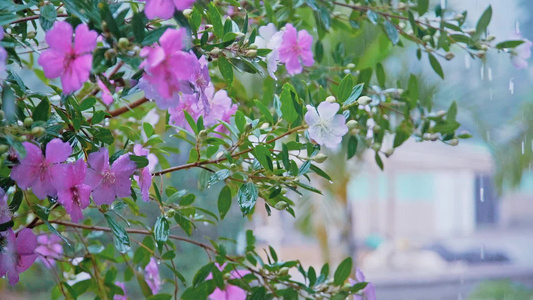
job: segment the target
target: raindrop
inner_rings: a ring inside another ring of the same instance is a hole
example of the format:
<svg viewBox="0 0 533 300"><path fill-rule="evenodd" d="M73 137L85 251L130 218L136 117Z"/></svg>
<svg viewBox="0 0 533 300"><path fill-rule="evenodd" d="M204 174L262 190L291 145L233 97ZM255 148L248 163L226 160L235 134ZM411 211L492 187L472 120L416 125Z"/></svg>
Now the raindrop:
<svg viewBox="0 0 533 300"><path fill-rule="evenodd" d="M332 184L333 184L333 181L330 180L329 183ZM532 142L533 144L533 141Z"/></svg>
<svg viewBox="0 0 533 300"><path fill-rule="evenodd" d="M484 64L482 64L480 70L480 75L482 82L484 79L484 75L485 71L484 68Z"/></svg>
<svg viewBox="0 0 533 300"><path fill-rule="evenodd" d="M487 142L490 142L491 138L490 133L489 131L486 131L486 136Z"/></svg>
<svg viewBox="0 0 533 300"><path fill-rule="evenodd" d="M489 89L489 97L492 102L493 99L493 91L491 86Z"/></svg>
<svg viewBox="0 0 533 300"><path fill-rule="evenodd" d="M514 94L514 78L511 78L509 81L509 90L511 94Z"/></svg>
<svg viewBox="0 0 533 300"><path fill-rule="evenodd" d="M486 246L482 245L480 251L480 257L483 261L485 257L485 247Z"/></svg>
<svg viewBox="0 0 533 300"><path fill-rule="evenodd" d="M161 260L159 258L157 261L158 266L159 265L161 264Z"/></svg>
<svg viewBox="0 0 533 300"><path fill-rule="evenodd" d="M489 82L490 81L492 81L492 68L489 67L488 70L488 74L487 74Z"/></svg>
<svg viewBox="0 0 533 300"><path fill-rule="evenodd" d="M480 202L484 202L484 189L482 186L480 189Z"/></svg>
<svg viewBox="0 0 533 300"><path fill-rule="evenodd" d="M446 9L447 4L447 0L441 0L440 3L442 9Z"/></svg>
<svg viewBox="0 0 533 300"><path fill-rule="evenodd" d="M468 54L465 54L465 67L466 69L470 69L471 65L470 58Z"/></svg>
<svg viewBox="0 0 533 300"><path fill-rule="evenodd" d="M517 21L515 23L515 31L518 35L520 32L520 23L521 22Z"/></svg>
<svg viewBox="0 0 533 300"><path fill-rule="evenodd" d="M525 143L526 142L522 141L521 148L522 155L526 154L525 153Z"/></svg>
<svg viewBox="0 0 533 300"><path fill-rule="evenodd" d="M209 223L205 221L203 223L204 226L209 226Z"/></svg>

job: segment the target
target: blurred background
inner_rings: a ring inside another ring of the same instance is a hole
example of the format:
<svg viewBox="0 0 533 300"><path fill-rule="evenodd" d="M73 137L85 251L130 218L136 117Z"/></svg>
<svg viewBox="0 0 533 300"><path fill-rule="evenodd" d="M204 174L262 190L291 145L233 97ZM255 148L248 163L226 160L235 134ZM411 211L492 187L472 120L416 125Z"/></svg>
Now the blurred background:
<svg viewBox="0 0 533 300"><path fill-rule="evenodd" d="M455 50L455 59L442 63L447 80L441 80L432 70L426 60L417 61L415 50L407 42L405 48L383 47L386 37L381 30L367 26L355 45L344 45L346 51L353 51L361 64L373 65L382 61L389 78L401 78L405 83L411 72L418 77L421 97L434 97L436 111L447 108L455 100L458 105L458 120L474 137L453 147L437 142L408 141L384 162L384 172L378 168L371 153L359 153L356 159L346 162L345 153L331 151L322 166L332 177L332 183L314 177L313 185L323 191L324 196L306 195L301 198L293 194L298 206L295 219L287 212L273 211L271 216L259 208L251 221L243 218L236 204L219 227L209 223L199 224L192 236L201 241L223 237L229 253L237 253L244 249L245 229L254 229L259 245L272 245L282 260L299 259L304 265L318 268L327 261L334 267L346 256L354 256L358 267L365 272L367 280L375 284L379 300L533 299L533 175L530 162L533 158L533 114L532 67L520 70L514 68L508 54L489 53L485 61L473 60L463 51ZM488 31L498 38L495 42L511 39L519 34L533 41L533 0L441 0L432 2L455 11L469 11L468 20L477 20L489 4L493 6L493 17ZM160 184L186 188L198 194L196 205L214 211L221 183L209 188L198 184L204 173L196 169L175 173ZM49 297L53 279L43 267L35 266L32 272L23 272L19 285L9 290L16 293L13 299ZM191 278L195 269L207 262L208 255L187 244L178 244L176 264L185 277ZM169 161L171 165L186 162L188 152L185 145L181 154L174 155ZM159 212L143 202L140 207L154 222ZM127 287L130 298L142 297L135 282L128 282ZM260 90L247 90L248 96L260 94ZM171 277L171 271L161 268L164 277ZM344 38L338 36L336 41L331 41L331 47ZM384 144L383 151L392 146Z"/></svg>

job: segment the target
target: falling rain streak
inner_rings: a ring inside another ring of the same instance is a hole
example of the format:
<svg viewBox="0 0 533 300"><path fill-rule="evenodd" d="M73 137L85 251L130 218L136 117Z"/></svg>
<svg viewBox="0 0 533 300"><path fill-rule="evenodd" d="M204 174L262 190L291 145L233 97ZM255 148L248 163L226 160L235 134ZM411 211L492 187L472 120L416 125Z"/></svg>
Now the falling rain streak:
<svg viewBox="0 0 533 300"><path fill-rule="evenodd" d="M514 94L514 90L515 86L514 82L514 78L511 78L509 81L509 90L511 94Z"/></svg>

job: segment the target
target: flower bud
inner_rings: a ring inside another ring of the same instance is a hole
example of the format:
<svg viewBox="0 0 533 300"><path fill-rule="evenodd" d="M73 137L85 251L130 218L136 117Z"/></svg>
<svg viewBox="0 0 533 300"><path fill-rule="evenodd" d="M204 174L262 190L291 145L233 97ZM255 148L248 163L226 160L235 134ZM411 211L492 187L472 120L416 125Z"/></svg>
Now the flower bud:
<svg viewBox="0 0 533 300"><path fill-rule="evenodd" d="M447 60L451 60L453 59L455 55L451 52L447 52L445 56L445 57Z"/></svg>
<svg viewBox="0 0 533 300"><path fill-rule="evenodd" d="M422 39L427 42L431 40L433 38L429 35L424 35Z"/></svg>
<svg viewBox="0 0 533 300"><path fill-rule="evenodd" d="M345 283L342 287L341 289L345 291L347 291L351 289L352 287L353 286L349 283Z"/></svg>
<svg viewBox="0 0 533 300"><path fill-rule="evenodd" d="M30 39L34 39L36 36L36 32L34 31L29 31L27 34L27 38Z"/></svg>
<svg viewBox="0 0 533 300"><path fill-rule="evenodd" d="M349 120L346 124L349 130L354 129L358 124L358 122L354 120Z"/></svg>
<svg viewBox="0 0 533 300"><path fill-rule="evenodd" d="M18 137L18 139L16 139L20 142L24 142L27 141L27 136L25 135L21 135L23 136Z"/></svg>
<svg viewBox="0 0 533 300"><path fill-rule="evenodd" d="M220 48L216 47L214 48L210 51L210 55L215 57L219 57L217 56L223 51Z"/></svg>
<svg viewBox="0 0 533 300"><path fill-rule="evenodd" d="M109 30L107 22L103 21L101 23L101 27L103 32L109 32Z"/></svg>
<svg viewBox="0 0 533 300"><path fill-rule="evenodd" d="M373 128L373 130L376 134L377 133L382 130L381 126L377 125L376 124Z"/></svg>
<svg viewBox="0 0 533 300"><path fill-rule="evenodd" d="M455 15L454 20L459 21L463 20L464 19L464 15L460 13L459 13Z"/></svg>
<svg viewBox="0 0 533 300"><path fill-rule="evenodd" d="M256 57L257 55L257 50L253 49L252 49L245 51L245 57L252 58Z"/></svg>
<svg viewBox="0 0 533 300"><path fill-rule="evenodd" d="M270 124L266 122L262 124L261 123L260 129L266 130L267 129L270 127Z"/></svg>
<svg viewBox="0 0 533 300"><path fill-rule="evenodd" d="M369 105L367 104L371 103L372 99L370 97L366 96L363 96L359 97L357 101L356 100L357 104L365 106L363 105Z"/></svg>
<svg viewBox="0 0 533 300"><path fill-rule="evenodd" d="M472 35L476 33L476 29L474 28L471 28L467 29L464 31L470 35Z"/></svg>
<svg viewBox="0 0 533 300"><path fill-rule="evenodd" d="M446 115L446 111L445 110L441 110L436 113L436 117L440 118L445 116Z"/></svg>
<svg viewBox="0 0 533 300"><path fill-rule="evenodd" d="M184 9L186 10L182 10L184 11L182 12L185 17L188 18L189 18L193 11L192 9Z"/></svg>
<svg viewBox="0 0 533 300"><path fill-rule="evenodd" d="M116 51L113 49L107 49L109 50L105 51L104 56L106 60L110 61L114 59L116 55Z"/></svg>
<svg viewBox="0 0 533 300"><path fill-rule="evenodd" d="M241 32L236 32L236 41L242 40L245 36L245 34Z"/></svg>
<svg viewBox="0 0 533 300"><path fill-rule="evenodd" d="M279 274L282 276L284 276L288 275L289 271L289 268L287 267L283 267L279 270Z"/></svg>
<svg viewBox="0 0 533 300"><path fill-rule="evenodd" d="M3 110L0 110L0 120L3 120L5 116L5 114Z"/></svg>
<svg viewBox="0 0 533 300"><path fill-rule="evenodd" d="M487 37L487 41L491 42L491 41L495 40L496 37L494 35L490 35Z"/></svg>
<svg viewBox="0 0 533 300"><path fill-rule="evenodd" d="M384 153L386 157L390 157L394 152L394 148L389 148L391 149L386 149L388 150L384 151Z"/></svg>
<svg viewBox="0 0 533 300"><path fill-rule="evenodd" d="M31 135L32 135L36 137L42 136L45 132L45 128L41 127L33 127L31 131Z"/></svg>
<svg viewBox="0 0 533 300"><path fill-rule="evenodd" d="M5 153L9 150L9 146L7 145L2 145L4 144L0 145L0 155L4 154Z"/></svg>
<svg viewBox="0 0 533 300"><path fill-rule="evenodd" d="M208 136L208 132L205 130L201 130L198 134L198 138L200 141L204 141L207 137Z"/></svg>
<svg viewBox="0 0 533 300"><path fill-rule="evenodd" d="M24 122L23 122L25 127L29 127L33 124L34 120L30 117L26 117L24 120Z"/></svg>
<svg viewBox="0 0 533 300"><path fill-rule="evenodd" d="M249 45L249 49L258 49L258 45L254 43L254 44Z"/></svg>
<svg viewBox="0 0 533 300"><path fill-rule="evenodd" d="M453 146L457 146L459 144L459 140L454 138L455 139L452 139L449 141L448 142L449 145Z"/></svg>
<svg viewBox="0 0 533 300"><path fill-rule="evenodd" d="M477 53L476 54L477 57L482 59L485 58L486 54L486 51L482 50L481 50Z"/></svg>
<svg viewBox="0 0 533 300"><path fill-rule="evenodd" d="M489 46L485 44L482 44L481 47L481 49L485 51L489 50Z"/></svg>
<svg viewBox="0 0 533 300"><path fill-rule="evenodd" d="M122 49L127 49L130 43L128 39L124 37L123 37L119 39L118 43L118 47Z"/></svg>
<svg viewBox="0 0 533 300"><path fill-rule="evenodd" d="M353 69L357 66L353 63L350 63L346 65L346 68L349 69Z"/></svg>
<svg viewBox="0 0 533 300"><path fill-rule="evenodd" d="M336 102L336 98L333 96L329 96L324 100L327 102L332 103Z"/></svg>
<svg viewBox="0 0 533 300"><path fill-rule="evenodd" d="M283 201L279 201L279 202L275 204L275 208L278 210L283 210L287 208L289 206L287 202Z"/></svg>
<svg viewBox="0 0 533 300"><path fill-rule="evenodd" d="M288 191L287 188L283 187L285 188L282 188L280 193L281 195L285 195Z"/></svg>
<svg viewBox="0 0 533 300"><path fill-rule="evenodd" d="M318 154L311 158L311 160L312 160L318 163L322 163L327 160L328 156L322 153L318 153Z"/></svg>
<svg viewBox="0 0 533 300"><path fill-rule="evenodd" d="M380 150L382 145L380 144L382 143L373 143L371 146L372 149L376 151L379 151Z"/></svg>
<svg viewBox="0 0 533 300"><path fill-rule="evenodd" d="M238 168L237 164L233 163L231 164L230 165L230 170L234 172L234 170L235 172Z"/></svg>
<svg viewBox="0 0 533 300"><path fill-rule="evenodd" d="M165 215L167 218L171 218L174 217L175 213L175 210L173 209L169 209L165 214Z"/></svg>
<svg viewBox="0 0 533 300"><path fill-rule="evenodd" d="M231 274L229 273L224 273L223 276L224 279L227 280L231 279Z"/></svg>

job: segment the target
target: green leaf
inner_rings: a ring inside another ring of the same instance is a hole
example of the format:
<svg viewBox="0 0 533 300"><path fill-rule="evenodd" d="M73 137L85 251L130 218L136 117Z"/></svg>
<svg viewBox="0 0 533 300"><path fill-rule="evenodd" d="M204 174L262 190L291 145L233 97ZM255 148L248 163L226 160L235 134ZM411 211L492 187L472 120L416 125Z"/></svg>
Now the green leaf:
<svg viewBox="0 0 533 300"><path fill-rule="evenodd" d="M224 186L220 192L218 199L218 209L221 219L225 219L224 218L228 212L231 207L232 201L231 189L227 186Z"/></svg>
<svg viewBox="0 0 533 300"><path fill-rule="evenodd" d="M225 57L221 56L218 59L218 66L221 73L227 84L231 86L233 82L234 77L233 68L231 64Z"/></svg>
<svg viewBox="0 0 533 300"><path fill-rule="evenodd" d="M200 283L204 282L207 277L211 272L214 266L214 263L212 262L206 265L202 266L195 274L192 282L193 286L197 286Z"/></svg>
<svg viewBox="0 0 533 300"><path fill-rule="evenodd" d="M508 40L510 41L506 41L498 43L495 47L498 49L501 49L514 48L524 43L526 41L522 40Z"/></svg>
<svg viewBox="0 0 533 300"><path fill-rule="evenodd" d="M153 233L154 233L154 237L160 249L161 249L163 244L168 240L169 232L169 224L168 220L164 217L163 216L159 216L154 226Z"/></svg>
<svg viewBox="0 0 533 300"><path fill-rule="evenodd" d="M348 257L340 263L336 270L334 274L334 285L340 286L341 285L347 280L350 275L353 266L352 259L351 257Z"/></svg>
<svg viewBox="0 0 533 300"><path fill-rule="evenodd" d="M347 74L343 79L340 84L337 91L337 97L339 102L343 102L347 100L349 97L351 93L354 86L354 80L352 75L351 74Z"/></svg>
<svg viewBox="0 0 533 300"><path fill-rule="evenodd" d="M405 142L411 135L413 130L411 123L408 122L410 121L404 121L396 130L393 145L394 149L395 148L399 146Z"/></svg>
<svg viewBox="0 0 533 300"><path fill-rule="evenodd" d="M357 150L358 141L356 137L351 135L348 141L347 158L348 159L349 159L353 157L356 154Z"/></svg>
<svg viewBox="0 0 533 300"><path fill-rule="evenodd" d="M424 14L428 11L429 5L429 0L418 0L417 12L418 12L420 16Z"/></svg>
<svg viewBox="0 0 533 300"><path fill-rule="evenodd" d="M294 105L295 101L293 101L293 96L298 97L294 93L294 88L288 83L283 86L283 90L280 96L281 106L281 110L283 117L287 122L291 124L296 121L298 117L298 113Z"/></svg>
<svg viewBox="0 0 533 300"><path fill-rule="evenodd" d="M322 42L319 39L315 45L315 58L318 63L319 63L322 61L324 53L324 50Z"/></svg>
<svg viewBox="0 0 533 300"><path fill-rule="evenodd" d="M230 175L230 170L226 169L222 169L212 174L208 181L207 185L208 187L220 181L227 179Z"/></svg>
<svg viewBox="0 0 533 300"><path fill-rule="evenodd" d="M443 79L444 79L444 75L443 70L439 62L432 53L428 53L428 56L430 64L434 71Z"/></svg>
<svg viewBox="0 0 533 300"><path fill-rule="evenodd" d="M50 117L50 103L47 98L43 98L43 99L35 108L33 112L32 117L35 121L40 121L47 122Z"/></svg>
<svg viewBox="0 0 533 300"><path fill-rule="evenodd" d="M213 2L210 2L208 6L208 14L210 19L213 26L213 30L215 34L218 38L223 38L224 34L224 26L222 22L221 16L217 8Z"/></svg>
<svg viewBox="0 0 533 300"><path fill-rule="evenodd" d="M82 101L79 106L80 111L84 111L89 109L93 107L94 107L97 102L96 98L94 97L90 97ZM34 119L35 121L35 116Z"/></svg>
<svg viewBox="0 0 533 300"><path fill-rule="evenodd" d="M386 33L388 37L394 45L398 44L400 40L399 32L398 31L394 24L387 20L385 20L383 24L384 24L384 28Z"/></svg>
<svg viewBox="0 0 533 300"><path fill-rule="evenodd" d="M172 299L172 295L168 294L156 294L158 295L153 295L148 297L147 300L170 300Z"/></svg>
<svg viewBox="0 0 533 300"><path fill-rule="evenodd" d="M131 21L133 34L135 42L140 43L142 43L144 39L145 29L144 19L142 14L138 13L134 13L132 18Z"/></svg>
<svg viewBox="0 0 533 300"><path fill-rule="evenodd" d="M147 35L144 38L141 44L141 45L146 46L151 45L157 42L163 34L168 28L171 28L171 26L163 26L156 29L149 31Z"/></svg>
<svg viewBox="0 0 533 300"><path fill-rule="evenodd" d="M40 24L43 29L43 30L47 31L52 28L55 21L57 17L57 13L53 4L48 4L41 7L40 10L39 20Z"/></svg>
<svg viewBox="0 0 533 300"><path fill-rule="evenodd" d="M129 237L125 229L112 217L107 213L104 215L107 221L107 222L111 229L114 236L114 243L116 248L119 252L124 253L128 251L130 247L130 244Z"/></svg>
<svg viewBox="0 0 533 300"><path fill-rule="evenodd" d="M375 160L378 166L381 170L384 170L384 167L383 162L380 156L379 155L379 154L376 150L375 156Z"/></svg>
<svg viewBox="0 0 533 300"><path fill-rule="evenodd" d="M10 213L15 213L19 209L23 199L23 191L18 188L17 188L12 200L9 204L9 210L12 212Z"/></svg>
<svg viewBox="0 0 533 300"><path fill-rule="evenodd" d="M485 33L490 22L492 17L492 8L489 4L489 6L483 13L476 25L476 33L471 37L475 40L480 39L481 35Z"/></svg>
<svg viewBox="0 0 533 300"><path fill-rule="evenodd" d="M262 145L259 145L255 147L254 151L254 155L261 165L267 170L273 171L273 163L272 161L270 152L266 146Z"/></svg>
<svg viewBox="0 0 533 300"><path fill-rule="evenodd" d="M180 213L176 213L174 217L174 218L179 226L181 227L188 236L191 236L194 228L194 224L187 218Z"/></svg>
<svg viewBox="0 0 533 300"><path fill-rule="evenodd" d="M149 162L147 157L145 156L143 156L129 155L130 160L135 163L138 169L143 168L147 166Z"/></svg>
<svg viewBox="0 0 533 300"><path fill-rule="evenodd" d="M378 82L381 87L385 87L386 77L385 71L382 64L380 63L379 62L376 66L376 75Z"/></svg>
<svg viewBox="0 0 533 300"><path fill-rule="evenodd" d="M344 105L348 105L354 103L359 97L362 93L364 87L364 83L360 83L353 87L352 91L350 95L347 100L342 104Z"/></svg>
<svg viewBox="0 0 533 300"><path fill-rule="evenodd" d="M446 116L446 120L449 121L453 120L454 121L456 120L457 112L457 105L455 101L453 101L449 108Z"/></svg>
<svg viewBox="0 0 533 300"><path fill-rule="evenodd" d="M264 104L257 100L254 100L255 105L259 110L261 114L261 116L265 118L268 122L273 123L274 123L274 120L272 115L269 110Z"/></svg>
<svg viewBox="0 0 533 300"><path fill-rule="evenodd" d="M242 184L238 191L238 202L242 212L245 215L251 212L255 205L258 197L258 191L256 185L252 182L249 182Z"/></svg>

